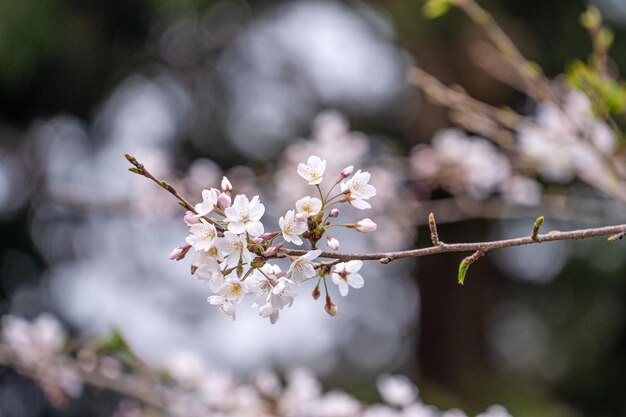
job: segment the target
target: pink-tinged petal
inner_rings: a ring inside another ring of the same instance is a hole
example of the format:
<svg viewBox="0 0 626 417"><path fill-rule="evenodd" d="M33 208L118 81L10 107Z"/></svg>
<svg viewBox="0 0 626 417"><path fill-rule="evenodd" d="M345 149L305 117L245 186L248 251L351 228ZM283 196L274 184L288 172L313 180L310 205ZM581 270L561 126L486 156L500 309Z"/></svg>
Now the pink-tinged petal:
<svg viewBox="0 0 626 417"><path fill-rule="evenodd" d="M246 227L244 223L240 221L233 221L228 224L228 230L231 232L235 234L241 234L245 232L246 231Z"/></svg>
<svg viewBox="0 0 626 417"><path fill-rule="evenodd" d="M313 181L311 181L310 180L309 185L319 185L323 180L323 178L321 177Z"/></svg>
<svg viewBox="0 0 626 417"><path fill-rule="evenodd" d="M348 295L349 289L348 283L342 280L338 283L338 285L339 291L341 295L341 296L345 297Z"/></svg>
<svg viewBox="0 0 626 417"><path fill-rule="evenodd" d="M363 278L360 274L356 273L354 274L350 274L347 279L349 285L357 289L362 288L364 285L364 280Z"/></svg>
<svg viewBox="0 0 626 417"><path fill-rule="evenodd" d="M354 207L362 210L371 208L371 205L365 201L361 199L355 199L350 201L350 204Z"/></svg>
<svg viewBox="0 0 626 417"><path fill-rule="evenodd" d="M341 278L339 274L333 273L332 276L332 280L335 285L338 285L341 280Z"/></svg>
<svg viewBox="0 0 626 417"><path fill-rule="evenodd" d="M261 222L255 221L253 222L248 222L245 227L245 231L246 229L250 235L254 236L258 236L262 234L263 234L264 230L263 224Z"/></svg>

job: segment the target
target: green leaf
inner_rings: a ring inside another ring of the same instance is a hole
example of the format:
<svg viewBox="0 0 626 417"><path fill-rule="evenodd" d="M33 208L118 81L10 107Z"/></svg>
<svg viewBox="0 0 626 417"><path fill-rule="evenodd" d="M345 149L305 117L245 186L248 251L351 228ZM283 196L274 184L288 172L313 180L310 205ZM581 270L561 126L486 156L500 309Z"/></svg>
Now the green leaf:
<svg viewBox="0 0 626 417"><path fill-rule="evenodd" d="M117 328L113 328L107 338L102 342L101 347L102 350L108 353L113 353L128 352L129 348L127 343L121 331Z"/></svg>
<svg viewBox="0 0 626 417"><path fill-rule="evenodd" d="M428 0L425 4L422 9L423 16L428 19L435 19L442 16L446 14L452 5L452 0Z"/></svg>
<svg viewBox="0 0 626 417"><path fill-rule="evenodd" d="M458 277L458 284L463 285L464 285L464 281L468 270L469 268L469 263L465 257L461 262L459 266Z"/></svg>

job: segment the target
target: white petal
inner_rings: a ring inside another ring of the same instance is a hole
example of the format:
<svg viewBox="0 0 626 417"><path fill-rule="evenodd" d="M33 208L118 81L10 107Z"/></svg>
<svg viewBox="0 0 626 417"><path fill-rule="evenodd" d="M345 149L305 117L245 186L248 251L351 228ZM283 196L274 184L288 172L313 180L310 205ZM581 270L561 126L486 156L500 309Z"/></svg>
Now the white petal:
<svg viewBox="0 0 626 417"><path fill-rule="evenodd" d="M365 201L361 199L355 199L350 201L350 204L356 208L362 210L371 208L371 205Z"/></svg>
<svg viewBox="0 0 626 417"><path fill-rule="evenodd" d="M246 228L245 224L240 221L233 221L228 224L228 230L231 232L235 234L241 234L245 232Z"/></svg>
<svg viewBox="0 0 626 417"><path fill-rule="evenodd" d="M359 274L358 273L354 274L350 274L347 279L348 280L348 284L354 288L358 289L363 287L364 285L364 281L363 277Z"/></svg>
<svg viewBox="0 0 626 417"><path fill-rule="evenodd" d="M255 222L248 222L245 228L247 230L249 234L255 237L260 235L264 233L264 228L262 223L258 221L253 221Z"/></svg>
<svg viewBox="0 0 626 417"><path fill-rule="evenodd" d="M342 280L338 283L338 285L339 291L341 295L341 296L346 297L349 291L349 288L348 283Z"/></svg>

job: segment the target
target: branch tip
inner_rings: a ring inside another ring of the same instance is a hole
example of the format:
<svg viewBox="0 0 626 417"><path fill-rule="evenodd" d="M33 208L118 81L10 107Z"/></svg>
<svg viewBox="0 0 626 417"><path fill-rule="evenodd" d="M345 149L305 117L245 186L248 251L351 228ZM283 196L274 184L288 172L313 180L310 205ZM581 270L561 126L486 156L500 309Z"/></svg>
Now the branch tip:
<svg viewBox="0 0 626 417"><path fill-rule="evenodd" d="M620 232L620 233L610 236L607 240L607 241L612 242L612 241L621 240L626 234L626 232Z"/></svg>
<svg viewBox="0 0 626 417"><path fill-rule="evenodd" d="M428 218L428 222L431 235L431 240L433 244L433 245L437 246L441 245L438 235L435 217L433 212L430 212Z"/></svg>
<svg viewBox="0 0 626 417"><path fill-rule="evenodd" d="M541 239L539 239L538 232L540 228L544 221L544 216L541 216L536 219L534 223L533 228L531 235L532 240L537 242Z"/></svg>

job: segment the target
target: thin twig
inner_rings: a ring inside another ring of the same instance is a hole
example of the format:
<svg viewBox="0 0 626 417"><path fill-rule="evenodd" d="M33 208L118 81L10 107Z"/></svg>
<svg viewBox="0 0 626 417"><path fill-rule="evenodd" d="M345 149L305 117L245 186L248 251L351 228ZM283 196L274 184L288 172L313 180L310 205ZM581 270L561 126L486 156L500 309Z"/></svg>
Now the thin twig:
<svg viewBox="0 0 626 417"><path fill-rule="evenodd" d="M601 236L615 235L626 232L626 224L620 224L606 227L583 229L562 232L554 231L544 234L538 234L535 241L531 236L493 241L466 243L445 244L424 248L393 252L363 253L350 253L322 252L319 257L323 258L338 259L343 261L356 260L375 260L385 264L394 260L426 256L443 253L456 252L474 252L479 250L485 252L497 249L534 244L541 242L584 239ZM290 256L303 256L308 251L283 248L280 252Z"/></svg>
<svg viewBox="0 0 626 417"><path fill-rule="evenodd" d="M143 164L130 154L126 153L124 156L135 168L128 168L132 172L145 177L151 180L174 196L178 200L180 205L186 209L196 214L197 212L192 204L187 201L183 196L181 196L173 186L164 180L160 180L148 171ZM222 226L213 219L204 215L202 218L213 224L217 230L222 231L224 230Z"/></svg>
<svg viewBox="0 0 626 417"><path fill-rule="evenodd" d="M473 98L466 93L449 87L440 82L437 78L422 69L417 67L412 67L407 74L408 81L423 90L435 103L461 112L470 113L477 117L482 116L496 121L501 125L512 130L516 130L525 121L524 117L508 109L502 109L487 104Z"/></svg>
<svg viewBox="0 0 626 417"><path fill-rule="evenodd" d="M385 265L394 260L426 256L442 253L455 252L474 252L478 251L483 253L492 250L552 241L585 239L600 236L623 236L626 232L626 224L576 230L563 232L559 231L552 231L546 234L539 234L534 231L530 236L494 241L467 243L446 244L436 239L438 245L426 248L421 248L403 251L371 253L350 253L322 252L318 257L344 261L355 260L377 260ZM126 158L139 170L139 174L147 177L158 183L182 202L187 202L184 198L163 185L155 177L146 175L148 171L134 158L126 153ZM289 249L284 247L279 249L277 253L267 258L286 256L304 256L309 251L298 249ZM615 240L619 237L615 237L609 240ZM538 232L537 221L535 225ZM431 225L431 232L434 230ZM434 224L434 214L432 219Z"/></svg>
<svg viewBox="0 0 626 417"><path fill-rule="evenodd" d="M508 60L513 68L518 74L525 84L525 92L538 102L549 100L555 102L557 102L548 80L523 56L509 37L496 22L492 15L480 6L473 0L455 0L455 4L460 8L479 26L483 29L485 33L507 61Z"/></svg>

